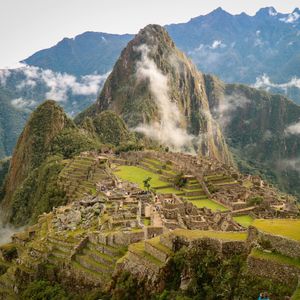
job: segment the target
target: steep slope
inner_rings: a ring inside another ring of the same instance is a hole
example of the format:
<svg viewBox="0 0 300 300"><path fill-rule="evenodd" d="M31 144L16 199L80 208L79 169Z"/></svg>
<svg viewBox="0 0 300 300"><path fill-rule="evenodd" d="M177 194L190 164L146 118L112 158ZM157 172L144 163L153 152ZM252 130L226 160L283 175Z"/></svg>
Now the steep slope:
<svg viewBox="0 0 300 300"><path fill-rule="evenodd" d="M271 182L278 184L282 190L295 194L300 198L300 190L299 186L300 174L299 162L300 156L300 137L299 133L300 107L288 99L280 95L274 95L242 85L232 84L225 84L215 77L206 75L206 84L210 106L216 120L221 124L225 136L228 143L234 152L239 166L242 171L252 172L261 174Z"/></svg>
<svg viewBox="0 0 300 300"><path fill-rule="evenodd" d="M63 196L56 185L56 181L58 174L62 167L63 158L68 158L82 151L87 150L97 149L98 144L80 131L55 102L49 100L40 105L31 116L20 137L12 157L8 174L5 182L1 207L2 213L5 221L10 221L18 225L26 223L33 215L37 217L35 210L38 206L43 206L37 202L42 201L42 197L46 197L45 201L53 201L52 205L47 205L47 210L63 201ZM47 190L51 190L48 195Z"/></svg>
<svg viewBox="0 0 300 300"><path fill-rule="evenodd" d="M183 53L177 49L167 33L163 28L157 25L148 25L131 41L123 51L112 72L108 78L96 103L77 117L76 122L82 122L85 117L95 117L101 112L108 110L114 111L121 116L130 128L177 150L193 150L230 164L230 156L223 138L218 126L211 117L205 89L204 75L200 74Z"/></svg>

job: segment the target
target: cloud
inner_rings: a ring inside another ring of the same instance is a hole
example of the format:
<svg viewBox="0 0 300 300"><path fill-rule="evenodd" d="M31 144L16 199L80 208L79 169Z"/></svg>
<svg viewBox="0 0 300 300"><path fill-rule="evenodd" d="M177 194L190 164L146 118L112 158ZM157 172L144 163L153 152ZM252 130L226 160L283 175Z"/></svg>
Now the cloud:
<svg viewBox="0 0 300 300"><path fill-rule="evenodd" d="M6 85L7 78L11 75L11 71L8 69L0 69L0 84L4 86Z"/></svg>
<svg viewBox="0 0 300 300"><path fill-rule="evenodd" d="M289 135L300 135L300 121L297 123L295 123L289 126L285 129L285 133Z"/></svg>
<svg viewBox="0 0 300 300"><path fill-rule="evenodd" d="M243 95L241 94L235 93L231 95L225 95L223 101L220 101L219 105L213 110L213 114L217 116L217 120L221 127L226 127L231 121L233 114L237 109L246 107L247 104L251 101Z"/></svg>
<svg viewBox="0 0 300 300"><path fill-rule="evenodd" d="M282 169L289 169L294 170L300 173L300 158L295 158L293 159L287 159L280 161L279 166Z"/></svg>
<svg viewBox="0 0 300 300"><path fill-rule="evenodd" d="M271 89L272 88L276 88L280 89L284 91L287 91L288 88L299 88L300 90L300 79L296 77L293 77L289 82L278 84L271 81L269 77L265 74L264 74L261 76L256 78L256 81L254 85L255 88L262 88L267 90L267 91Z"/></svg>
<svg viewBox="0 0 300 300"><path fill-rule="evenodd" d="M24 99L20 97L12 100L11 103L15 108L20 109L29 109L35 107L37 103L36 101L27 99Z"/></svg>
<svg viewBox="0 0 300 300"><path fill-rule="evenodd" d="M288 17L280 18L279 20L286 23L294 23L300 18L300 14L296 11L292 13L287 16Z"/></svg>
<svg viewBox="0 0 300 300"><path fill-rule="evenodd" d="M38 83L42 83L46 86L48 90L45 94L45 98L56 100L57 102L67 101L69 94L75 95L92 96L98 93L109 73L102 75L94 74L83 76L76 78L75 76L65 73L61 73L50 70L45 70L37 67L29 66L24 66L20 68L12 70L0 70L0 82L2 85L6 85L7 78L9 78L15 71L23 77L16 85L16 88L20 91L27 88L32 88L36 87Z"/></svg>
<svg viewBox="0 0 300 300"><path fill-rule="evenodd" d="M214 49L223 48L227 46L221 42L223 41L219 40L215 40L210 47L210 49Z"/></svg>
<svg viewBox="0 0 300 300"><path fill-rule="evenodd" d="M141 53L141 60L137 62L136 67L137 68L136 73L138 80L148 80L150 90L157 106L160 117L160 121L153 121L149 124L141 124L133 130L143 133L148 137L157 141L163 144L168 145L177 150L185 148L190 144L195 137L188 134L184 129L180 128L180 125L184 119L175 102L172 102L169 96L168 77L161 72L153 60L149 56L150 50L147 45L142 45L135 49L136 51Z"/></svg>
<svg viewBox="0 0 300 300"><path fill-rule="evenodd" d="M15 228L11 226L7 225L3 225L1 218L0 219L0 245L7 243L11 241L11 236L15 233L24 230L24 227L19 228Z"/></svg>

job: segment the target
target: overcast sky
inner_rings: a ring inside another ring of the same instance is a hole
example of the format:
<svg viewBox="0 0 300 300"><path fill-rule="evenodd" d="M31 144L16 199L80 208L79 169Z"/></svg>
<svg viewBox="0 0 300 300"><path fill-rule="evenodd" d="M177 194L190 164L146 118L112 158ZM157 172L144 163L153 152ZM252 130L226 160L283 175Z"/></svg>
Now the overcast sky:
<svg viewBox="0 0 300 300"><path fill-rule="evenodd" d="M205 14L220 6L232 14L236 14L243 11L253 16L260 7L272 6L280 12L291 12L296 7L300 7L300 0L174 0L0 0L0 68L14 65L19 61L27 57L37 51L54 45L64 37L72 37L85 31L99 31L113 33L135 33L141 28L150 23L163 24L185 22L193 17Z"/></svg>

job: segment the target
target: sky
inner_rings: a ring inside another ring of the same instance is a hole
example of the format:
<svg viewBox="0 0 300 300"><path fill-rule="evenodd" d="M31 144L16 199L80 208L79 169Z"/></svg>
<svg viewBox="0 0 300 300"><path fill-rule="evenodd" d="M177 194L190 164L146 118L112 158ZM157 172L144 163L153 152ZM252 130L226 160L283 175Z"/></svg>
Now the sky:
<svg viewBox="0 0 300 300"><path fill-rule="evenodd" d="M85 31L93 31L115 33L136 33L141 28L151 23L163 25L173 23L187 22L193 17L206 14L219 7L233 14L244 12L253 16L257 10L262 7L272 6L278 11L283 13L292 12L295 7L300 7L300 0L174 0L50 0L0 0L0 68L16 66L18 61L24 59L39 50L51 47L65 37L73 37Z"/></svg>

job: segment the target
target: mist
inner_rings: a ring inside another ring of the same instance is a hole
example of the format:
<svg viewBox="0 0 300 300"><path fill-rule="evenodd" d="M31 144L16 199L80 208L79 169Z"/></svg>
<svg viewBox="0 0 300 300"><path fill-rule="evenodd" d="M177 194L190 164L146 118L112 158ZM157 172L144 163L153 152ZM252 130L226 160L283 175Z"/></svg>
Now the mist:
<svg viewBox="0 0 300 300"><path fill-rule="evenodd" d="M0 245L7 243L11 241L11 236L15 233L22 230L24 228L15 228L9 225L4 225L0 217Z"/></svg>
<svg viewBox="0 0 300 300"><path fill-rule="evenodd" d="M180 112L175 102L172 102L169 95L168 77L161 72L154 61L149 56L150 50L148 46L144 44L135 49L136 51L141 53L141 60L137 62L136 69L137 67L136 74L138 80L149 80L149 87L152 95L158 108L158 111L160 115L159 121L153 121L149 124L141 124L134 129L136 131L144 134L148 137L161 143L169 146L175 150L182 150L182 149L192 145L192 140L197 137L188 134L185 129L180 128L180 124L184 121L184 117Z"/></svg>

